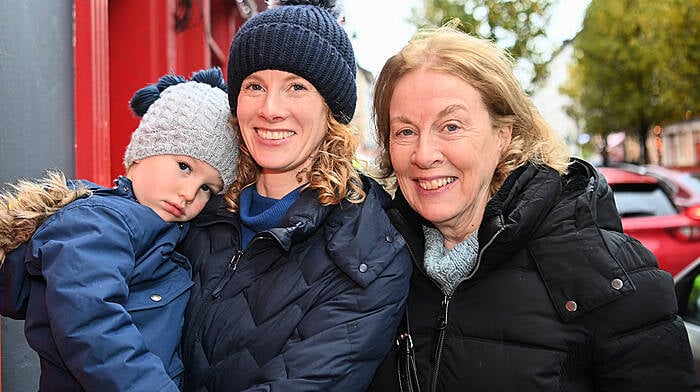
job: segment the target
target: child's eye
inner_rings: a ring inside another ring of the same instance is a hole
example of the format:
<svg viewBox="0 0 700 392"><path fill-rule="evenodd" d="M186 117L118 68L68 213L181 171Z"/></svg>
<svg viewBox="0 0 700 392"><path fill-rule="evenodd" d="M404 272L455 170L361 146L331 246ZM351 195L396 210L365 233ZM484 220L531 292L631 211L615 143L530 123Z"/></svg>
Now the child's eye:
<svg viewBox="0 0 700 392"><path fill-rule="evenodd" d="M192 169L191 168L187 163L183 162L178 162L179 167L182 171L191 172Z"/></svg>
<svg viewBox="0 0 700 392"><path fill-rule="evenodd" d="M303 84L297 83L293 83L291 86L292 90L297 91L301 91L306 90L306 88Z"/></svg>
<svg viewBox="0 0 700 392"><path fill-rule="evenodd" d="M210 187L207 185L205 184L201 186L201 190L203 190L205 192L210 192L212 191Z"/></svg>

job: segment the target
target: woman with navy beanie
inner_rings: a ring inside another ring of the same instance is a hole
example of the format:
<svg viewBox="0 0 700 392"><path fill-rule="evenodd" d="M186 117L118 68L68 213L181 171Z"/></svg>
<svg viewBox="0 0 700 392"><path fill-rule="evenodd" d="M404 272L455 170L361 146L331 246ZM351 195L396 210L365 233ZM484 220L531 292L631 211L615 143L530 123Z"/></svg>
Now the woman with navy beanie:
<svg viewBox="0 0 700 392"><path fill-rule="evenodd" d="M224 197L214 197L193 225L181 248L193 264L194 285L186 313L183 347L185 391L364 391L390 348L404 308L412 266L405 241L392 226L385 212L391 198L378 184L352 167L357 140L350 124L356 105L355 62L350 39L330 11L333 1L287 1L247 20L232 41L228 63L228 95L240 149L237 178Z"/></svg>

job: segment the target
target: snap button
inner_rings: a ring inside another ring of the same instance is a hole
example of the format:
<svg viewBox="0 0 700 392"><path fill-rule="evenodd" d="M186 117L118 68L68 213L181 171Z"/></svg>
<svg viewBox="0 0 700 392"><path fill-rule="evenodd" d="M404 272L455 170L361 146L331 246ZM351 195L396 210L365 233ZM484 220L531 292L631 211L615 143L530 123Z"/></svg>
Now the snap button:
<svg viewBox="0 0 700 392"><path fill-rule="evenodd" d="M126 194L127 193L129 192L129 188L125 186L124 185L123 190Z"/></svg>
<svg viewBox="0 0 700 392"><path fill-rule="evenodd" d="M162 296L158 294L152 294L150 297L151 300L155 302L158 302L162 300Z"/></svg>
<svg viewBox="0 0 700 392"><path fill-rule="evenodd" d="M390 243L393 242L394 238L390 235L386 235L385 238L386 241Z"/></svg>
<svg viewBox="0 0 700 392"><path fill-rule="evenodd" d="M358 268L361 273L363 273L367 271L368 267L365 263L361 263Z"/></svg>
<svg viewBox="0 0 700 392"><path fill-rule="evenodd" d="M619 290L623 287L623 283L621 279L617 278L616 278L611 281L611 287L616 290Z"/></svg>
<svg viewBox="0 0 700 392"><path fill-rule="evenodd" d="M574 301L567 301L565 305L566 310L570 312L575 312L577 309L577 303Z"/></svg>

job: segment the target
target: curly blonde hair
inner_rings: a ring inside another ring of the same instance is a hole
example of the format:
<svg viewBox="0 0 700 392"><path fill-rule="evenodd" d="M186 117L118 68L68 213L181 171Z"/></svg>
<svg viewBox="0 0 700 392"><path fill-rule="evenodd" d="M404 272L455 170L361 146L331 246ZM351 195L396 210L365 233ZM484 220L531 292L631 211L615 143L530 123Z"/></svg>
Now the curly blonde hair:
<svg viewBox="0 0 700 392"><path fill-rule="evenodd" d="M539 113L523 90L512 72L513 60L507 53L486 40L474 37L457 29L458 20L454 20L443 26L419 30L405 47L386 62L376 81L373 100L373 117L376 135L380 148L379 176L386 179L393 176L394 172L389 151L389 109L394 89L404 75L417 69L427 69L459 77L479 92L495 129L512 125L512 137L510 145L504 150L490 185L490 195L495 194L507 176L514 170L527 162L551 167L562 174L567 173L569 154L564 139L551 128Z"/></svg>
<svg viewBox="0 0 700 392"><path fill-rule="evenodd" d="M0 267L5 259L5 255L30 239L39 226L45 222L48 218L60 209L77 199L91 195L92 191L82 184L77 185L74 189L68 186L64 174L59 171L48 171L45 177L34 181L26 180L20 180L15 184L9 184L9 190L0 195Z"/></svg>
<svg viewBox="0 0 700 392"><path fill-rule="evenodd" d="M328 110L328 130L312 158L312 166L307 170L303 170L297 174L297 180L301 183L308 182L301 190L310 189L319 191L318 200L321 205L332 205L339 204L343 200L353 203L361 203L366 197L358 171L353 166L353 161L359 141L351 125L341 123L336 120L330 110ZM237 178L227 192L225 198L231 212L239 211L238 201L243 188L256 183L260 173L260 167L254 160L244 142L236 118L231 120L239 141L238 172Z"/></svg>

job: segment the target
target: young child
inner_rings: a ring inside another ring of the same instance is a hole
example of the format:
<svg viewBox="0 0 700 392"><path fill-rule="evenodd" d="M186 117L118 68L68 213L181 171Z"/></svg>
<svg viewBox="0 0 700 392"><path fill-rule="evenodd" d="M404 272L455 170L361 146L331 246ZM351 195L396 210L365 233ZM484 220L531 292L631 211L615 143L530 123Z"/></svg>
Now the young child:
<svg viewBox="0 0 700 392"><path fill-rule="evenodd" d="M234 180L238 150L230 120L229 105L221 70L217 68L194 73L190 81L175 75L165 75L155 84L137 91L130 103L132 110L142 118L125 152L126 175L115 179L115 188L105 188L83 181L67 183L59 172L42 181L23 181L12 187L13 192L0 196L0 261L8 256L0 273L3 283L0 293L14 282L31 282L23 288L28 297L14 298L14 317L25 316L25 335L30 346L39 354L41 366L40 391L178 391L183 368L178 349L191 280L191 270L188 260L173 250L188 230L187 222L200 213L212 195L225 191Z"/></svg>

